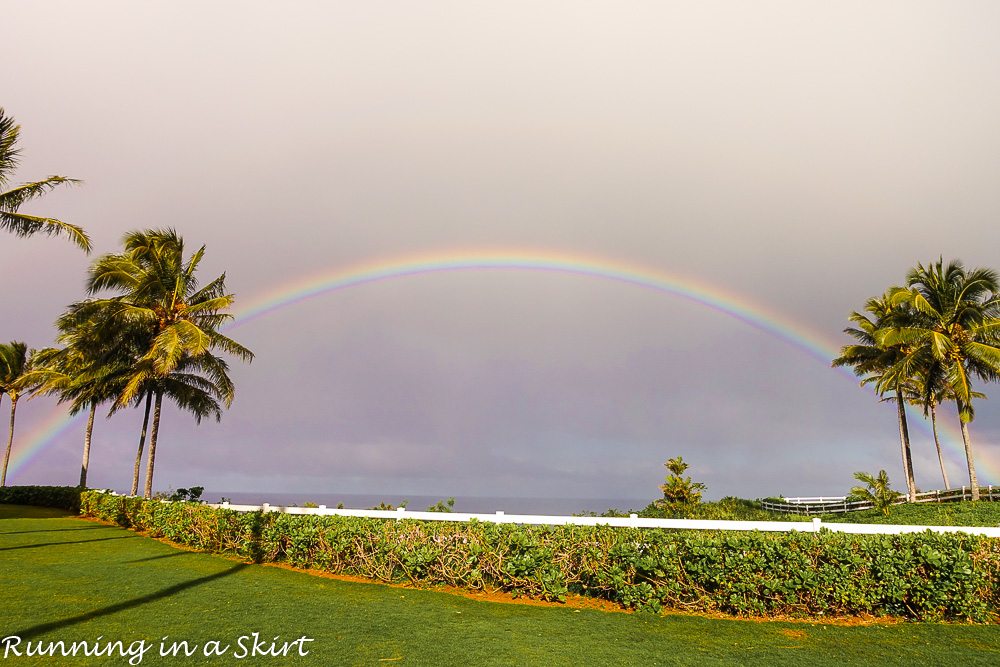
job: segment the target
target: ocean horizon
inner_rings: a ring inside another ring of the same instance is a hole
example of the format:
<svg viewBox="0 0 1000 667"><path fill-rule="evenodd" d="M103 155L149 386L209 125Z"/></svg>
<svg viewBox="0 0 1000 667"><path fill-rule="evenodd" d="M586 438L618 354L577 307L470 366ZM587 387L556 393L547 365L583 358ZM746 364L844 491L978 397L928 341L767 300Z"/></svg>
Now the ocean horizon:
<svg viewBox="0 0 1000 667"><path fill-rule="evenodd" d="M214 504L225 498L234 504L245 504L258 505L265 503L275 506L302 506L308 502L333 508L342 503L346 509L368 509L384 503L398 507L404 501L408 510L421 511L453 496L436 496L417 494L364 494L342 493L220 491L209 489L202 493L201 500ZM480 513L493 513L500 511L510 514L566 515L590 512L600 513L610 509L625 511L642 509L650 503L652 499L617 498L521 497L487 496L466 496L456 495L453 510L457 512Z"/></svg>

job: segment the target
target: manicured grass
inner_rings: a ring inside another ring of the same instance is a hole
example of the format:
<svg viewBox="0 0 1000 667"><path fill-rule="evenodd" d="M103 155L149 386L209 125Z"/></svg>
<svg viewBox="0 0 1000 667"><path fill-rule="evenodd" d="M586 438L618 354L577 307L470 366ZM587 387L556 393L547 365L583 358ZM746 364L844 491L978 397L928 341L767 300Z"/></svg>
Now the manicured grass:
<svg viewBox="0 0 1000 667"><path fill-rule="evenodd" d="M1000 526L1000 502L979 502L963 501L961 502L905 504L892 506L888 517L875 510L868 510L843 514L823 515L822 521L829 522L925 525L956 526Z"/></svg>
<svg viewBox="0 0 1000 667"><path fill-rule="evenodd" d="M858 627L630 614L482 602L438 592L337 581L272 567L248 565L216 556L186 552L124 530L69 517L56 510L0 505L0 579L5 603L0 610L0 637L15 635L26 641L145 640L153 645L141 664L409 664L413 665L518 664L573 665L590 664L697 665L902 665L933 664L994 665L1000 661L1000 626L895 624ZM290 642L304 635L312 639L307 657L233 660L237 638L256 632ZM160 658L156 654L163 636L201 646L214 639L233 646L225 658ZM127 659L65 658L64 664L127 664ZM52 659L20 657L10 664L53 664Z"/></svg>

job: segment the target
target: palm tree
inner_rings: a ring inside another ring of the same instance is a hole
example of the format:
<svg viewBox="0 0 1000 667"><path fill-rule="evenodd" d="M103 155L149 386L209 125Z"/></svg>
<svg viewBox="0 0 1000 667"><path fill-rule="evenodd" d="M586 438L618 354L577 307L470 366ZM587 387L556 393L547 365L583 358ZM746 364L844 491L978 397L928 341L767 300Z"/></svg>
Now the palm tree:
<svg viewBox="0 0 1000 667"><path fill-rule="evenodd" d="M854 478L867 486L853 486L849 494L872 503L874 508L882 512L885 516L889 516L889 509L895 500L899 497L899 493L891 489L890 484L886 471L882 469L876 476L863 472L854 472Z"/></svg>
<svg viewBox="0 0 1000 667"><path fill-rule="evenodd" d="M33 395L54 394L59 396L59 402L71 402L70 414L75 415L85 409L89 412L85 433L79 487L86 487L94 422L97 407L101 404L115 399L123 384L128 365L121 355L120 337L114 340L101 338L106 329L99 326L99 312L90 307L90 301L72 304L68 312L59 318L57 325L60 332L57 341L67 346L61 349L49 348L35 353L33 367L25 378L35 386Z"/></svg>
<svg viewBox="0 0 1000 667"><path fill-rule="evenodd" d="M15 341L4 345L0 345L0 396L5 393L10 397L11 403L8 438L2 466L0 473L0 487L6 486L6 476L13 443L16 412L18 401L25 390L31 389L25 377L31 365L31 357L24 343Z"/></svg>
<svg viewBox="0 0 1000 667"><path fill-rule="evenodd" d="M884 345L908 347L908 358L931 360L941 365L942 381L957 407L966 455L973 500L978 500L980 496L968 423L974 419L973 401L977 396L972 387L973 377L989 382L1000 380L1000 281L995 271L980 268L969 271L958 261L952 261L945 267L942 258L926 266L919 264L908 273L908 288L895 288L890 295L892 302L910 308L916 315L910 323L896 323L878 334L879 341Z"/></svg>
<svg viewBox="0 0 1000 667"><path fill-rule="evenodd" d="M900 437L901 453L909 501L915 501L916 493L908 429L904 403L904 391L908 377L892 371L907 354L901 345L886 345L877 340L877 332L889 322L907 318L909 314L903 306L893 307L887 294L880 297L873 297L867 300L864 309L869 315L853 311L848 319L857 326L845 328L844 332L856 340L856 344L842 347L840 356L832 361L833 367L850 366L856 375L862 378L861 385L873 384L877 395L881 397L891 391L897 406L897 419Z"/></svg>
<svg viewBox="0 0 1000 667"><path fill-rule="evenodd" d="M167 396L200 419L198 410L209 404L205 396L223 400L228 408L234 394L226 363L211 353L217 349L249 362L253 352L218 332L219 327L233 316L223 312L233 304L235 296L225 292L225 273L199 289L196 272L205 252L204 245L185 260L183 239L172 229L131 232L124 237L124 252L103 256L89 269L88 288L92 294L104 290L118 291L119 296L96 301L109 314L106 322L133 332L138 348L123 388L116 399L111 412L146 398L147 414L151 404L153 409L144 496L151 497L152 477L163 397ZM196 368L208 377L182 372L184 368ZM185 376L179 380L174 373Z"/></svg>
<svg viewBox="0 0 1000 667"><path fill-rule="evenodd" d="M113 317L120 307L120 299L97 299L74 303L56 324L60 330L73 329L92 324L105 350L102 363L119 369L116 378L128 378L128 370L144 353L151 341L149 333L140 326L129 326ZM153 390L145 390L135 401L135 406L140 405L145 396L144 416L134 465L130 495L137 496L143 455L151 411ZM110 400L114 402L112 413L120 409L117 399L124 387L118 386L111 390ZM114 337L109 340L102 338L109 335Z"/></svg>
<svg viewBox="0 0 1000 667"><path fill-rule="evenodd" d="M123 389L131 366L140 355L148 339L137 326L125 326L112 318L118 304L113 300L91 300L73 303L57 321L56 325L60 332L59 341L68 347L62 352L63 361L70 361L71 370L65 371L65 376L57 372L38 390L42 392L53 390L63 396L62 400L73 400L73 414L85 407L89 401L90 414L85 439L81 476L81 486L85 485L85 473L89 460L89 444L93 418L97 405L106 402L115 402ZM133 479L131 496L136 494L141 456L146 428L144 423ZM148 424L150 407L147 399L145 419ZM51 368L42 368L40 372L53 372Z"/></svg>
<svg viewBox="0 0 1000 667"><path fill-rule="evenodd" d="M30 373L37 383L32 398L41 395L58 395L60 403L71 399L83 389L78 379L86 372L86 360L81 358L70 349L47 348L36 352L34 367ZM94 420L98 401L94 400L90 402L88 419L85 434L79 486L85 488ZM74 400L70 413L75 416L79 411L79 402Z"/></svg>
<svg viewBox="0 0 1000 667"><path fill-rule="evenodd" d="M9 190L4 189L19 161L20 150L16 146L19 136L20 126L0 108L0 229L8 230L19 236L28 236L37 233L43 233L51 235L64 235L88 253L91 247L90 239L82 228L53 218L30 215L19 211L20 207L28 201L38 198L61 185L77 183L78 181L61 176L50 176L40 181L24 183Z"/></svg>
<svg viewBox="0 0 1000 667"><path fill-rule="evenodd" d="M948 400L954 400L948 387L943 381L940 365L932 361L926 368L919 371L918 375L906 383L903 389L903 396L909 404L921 408L925 418L930 417L933 438L940 470L945 490L951 488L944 462L937 426L937 406ZM979 392L972 392L973 398L982 399L986 395Z"/></svg>
<svg viewBox="0 0 1000 667"><path fill-rule="evenodd" d="M174 370L163 376L145 381L154 402L146 466L144 497L151 498L152 484L163 397L169 398L181 409L192 414L199 425L204 417L214 417L217 422L221 420L221 402L228 408L231 404L235 394L225 361L207 352L196 357L186 355L181 358Z"/></svg>

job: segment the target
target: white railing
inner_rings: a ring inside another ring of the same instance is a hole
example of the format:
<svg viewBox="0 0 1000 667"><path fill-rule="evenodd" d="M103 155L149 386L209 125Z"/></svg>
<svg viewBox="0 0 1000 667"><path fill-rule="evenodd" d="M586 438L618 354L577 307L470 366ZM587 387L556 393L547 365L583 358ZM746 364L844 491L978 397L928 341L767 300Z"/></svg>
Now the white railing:
<svg viewBox="0 0 1000 667"><path fill-rule="evenodd" d="M846 496L827 497L821 496L819 497L787 497L783 498L785 503L794 504L812 504L835 503L840 503L846 501Z"/></svg>
<svg viewBox="0 0 1000 667"><path fill-rule="evenodd" d="M762 508L769 511L810 516L820 514L832 514L871 509L875 506L869 501L857 501L847 502L846 497L814 497L812 498L784 498L782 503L774 503L767 501L761 501ZM915 494L915 503L948 502L971 500L971 488L964 486L956 489L931 491ZM984 501L1000 501L1000 487L989 486L980 486L980 499ZM902 494L893 504L904 504L910 501Z"/></svg>
<svg viewBox="0 0 1000 667"><path fill-rule="evenodd" d="M208 504L211 507L241 512L273 512L298 515L347 516L403 520L408 519L424 521L465 522L473 521L537 525L566 525L589 526L601 525L640 528L782 532L818 532L822 529L838 532L858 534L897 534L930 531L941 533L959 532L1000 538L1000 527L928 526L832 523L822 523L818 517L808 521L745 521L671 519L641 518L634 514L624 517L585 517L542 515L509 515L499 511L494 514L446 512L409 511L404 508L393 510L372 510L328 508L322 505L316 508L291 506L253 505L220 504Z"/></svg>

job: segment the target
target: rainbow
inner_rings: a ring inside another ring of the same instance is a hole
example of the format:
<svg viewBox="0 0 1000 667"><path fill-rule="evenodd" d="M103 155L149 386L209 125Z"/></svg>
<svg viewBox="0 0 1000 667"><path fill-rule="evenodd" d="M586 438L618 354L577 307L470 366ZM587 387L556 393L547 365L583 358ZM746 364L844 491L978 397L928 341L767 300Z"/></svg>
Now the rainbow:
<svg viewBox="0 0 1000 667"><path fill-rule="evenodd" d="M241 327L288 307L334 292L379 282L436 273L463 271L527 271L566 274L613 281L650 290L686 300L712 309L781 340L827 366L838 353L842 343L826 337L774 310L745 296L696 279L630 263L617 262L606 258L575 253L517 249L492 250L470 249L456 249L447 251L384 258L305 276L289 281L250 300L248 304L235 310L235 318L226 329ZM58 411L27 435L27 443L13 457L8 473L12 478L76 420ZM964 462L964 451L958 429L941 424L939 428L944 445L956 461ZM987 476L1000 480L997 467L980 457L979 466L986 474L980 481L985 484ZM911 410L912 422L929 433L929 427L921 415ZM855 376L846 369L836 369L841 374L855 382Z"/></svg>

